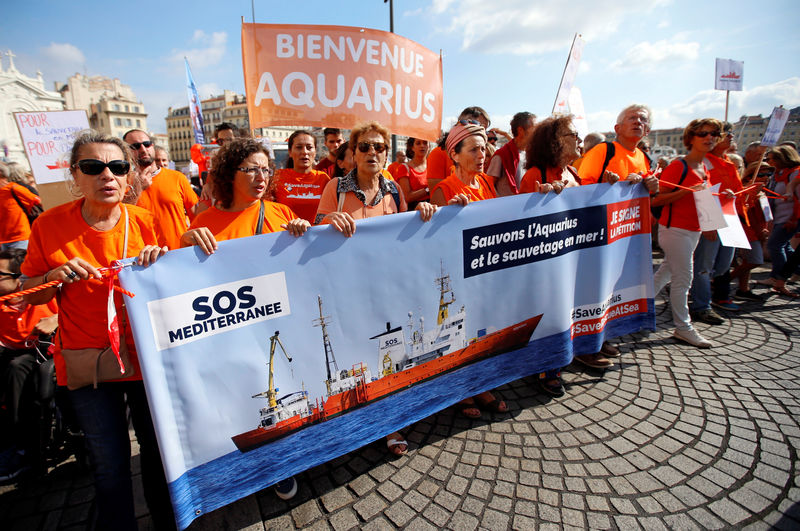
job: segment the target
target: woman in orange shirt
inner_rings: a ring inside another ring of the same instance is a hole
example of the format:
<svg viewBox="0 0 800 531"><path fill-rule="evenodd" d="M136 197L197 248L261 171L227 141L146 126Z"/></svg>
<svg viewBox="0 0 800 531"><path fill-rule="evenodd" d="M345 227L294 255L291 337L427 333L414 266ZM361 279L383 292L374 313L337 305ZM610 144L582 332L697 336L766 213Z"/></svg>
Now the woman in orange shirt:
<svg viewBox="0 0 800 531"><path fill-rule="evenodd" d="M34 192L18 183L14 182L12 174L14 170L13 166L0 162L0 210L3 214L0 218L0 250L15 248L20 249L26 249L30 231L30 224L26 212L30 211L33 207L41 205L41 200Z"/></svg>
<svg viewBox="0 0 800 531"><path fill-rule="evenodd" d="M45 211L32 226L27 255L21 269L27 278L23 288L31 288L55 280L61 281L60 287L52 287L24 296L29 304L45 304L59 294L58 344L63 349L106 348L111 342L108 320L108 289L99 270L122 258L136 256L140 265L148 265L167 250L157 245L152 216L147 210L121 202L133 179L130 149L120 139L91 131L77 138L70 153L70 175L83 198ZM127 323L122 297L115 297L115 306L123 327L134 370L133 375L111 382L100 382L96 388L90 385L67 392L79 423L86 437L96 488L98 529L136 529L130 465L130 444L125 407L129 408L140 449L145 497L156 526L174 526L174 518L132 335ZM65 364L56 364L57 377L61 385L67 382Z"/></svg>
<svg viewBox="0 0 800 531"><path fill-rule="evenodd" d="M409 160L399 166L394 177L398 184L402 190L410 209L414 209L419 202L429 200L430 194L427 177L427 156L429 149L429 144L427 140L408 137L406 153Z"/></svg>
<svg viewBox="0 0 800 531"><path fill-rule="evenodd" d="M211 174L217 204L197 215L190 228L181 238L181 247L197 245L207 254L212 254L218 247L217 242L232 239L285 230L296 236L302 235L311 224L304 219L300 218L287 206L269 200L271 170L268 150L257 140L243 138L232 141L216 152L213 160Z"/></svg>
<svg viewBox="0 0 800 531"><path fill-rule="evenodd" d="M461 120L449 131L446 142L446 151L455 165L455 169L449 176L434 187L431 193L431 202L436 205L443 206L450 204L456 204L465 205L469 202L493 198L497 197L492 178L483 173L483 168L486 157L486 134L484 128L475 120Z"/></svg>
<svg viewBox="0 0 800 531"><path fill-rule="evenodd" d="M302 130L296 130L288 139L289 158L287 162L287 168L278 171L273 181L273 195L275 201L288 206L300 217L308 221L313 222L323 189L330 179L327 173L313 169L316 152L316 139L310 132Z"/></svg>

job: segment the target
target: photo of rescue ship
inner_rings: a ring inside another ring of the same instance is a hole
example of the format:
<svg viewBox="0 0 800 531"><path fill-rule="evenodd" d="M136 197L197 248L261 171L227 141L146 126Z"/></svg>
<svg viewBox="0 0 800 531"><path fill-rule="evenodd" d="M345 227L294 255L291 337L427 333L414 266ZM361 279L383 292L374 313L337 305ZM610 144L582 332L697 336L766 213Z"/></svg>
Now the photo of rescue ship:
<svg viewBox="0 0 800 531"><path fill-rule="evenodd" d="M326 328L330 318L323 315L322 300L318 296L319 318L314 320L314 326L321 326L327 372L326 397L310 403L307 391L301 390L278 398L273 379L275 349L278 344L290 362L277 331L270 339L269 366L269 387L267 391L254 395L253 398L267 398L268 405L260 409L260 422L257 428L231 438L240 451L252 450L270 441L376 401L434 377L482 359L488 358L527 345L542 316L541 314L494 332L479 331L477 339L468 340L465 328L466 311L463 306L451 316L449 308L456 300L450 286L450 277L443 272L436 280L440 294L436 326L426 332L424 318L420 318L415 330L411 311L407 327L411 341L406 343L404 327L393 327L387 322L386 330L370 339L378 341L378 376L374 377L365 362L357 363L349 370L338 370Z"/></svg>

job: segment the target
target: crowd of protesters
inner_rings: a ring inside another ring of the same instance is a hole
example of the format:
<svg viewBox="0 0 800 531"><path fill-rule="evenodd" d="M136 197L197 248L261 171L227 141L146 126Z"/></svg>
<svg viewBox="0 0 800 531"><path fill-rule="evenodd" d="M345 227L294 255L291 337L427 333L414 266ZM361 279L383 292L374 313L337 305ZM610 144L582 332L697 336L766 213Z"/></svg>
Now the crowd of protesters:
<svg viewBox="0 0 800 531"><path fill-rule="evenodd" d="M218 241L283 230L301 238L310 226L328 224L345 237L355 237L360 219L414 210L427 222L439 208L523 193L559 194L572 187L597 183L645 187L652 201L654 232L664 259L655 275L656 294L668 284L675 339L702 349L713 346L692 323L720 324L736 312L742 309L733 299L756 303L764 298L751 290L750 271L765 262L765 248L771 260L770 289L780 296L799 297L786 285L798 271L800 252L793 251L800 213L800 156L792 144L767 149L754 142L740 158L730 125L711 118L692 120L682 135L688 155L671 160L650 161L646 141L653 115L647 106L637 104L624 108L617 117L613 142L594 132L582 141L571 116L554 116L539 121L528 111L514 114L508 133L493 127L488 114L479 107L468 107L436 145L413 137L387 168L391 133L377 121L354 125L346 142L340 129L324 129L326 155L319 157L316 136L309 130L296 130L290 137L288 167L277 169L270 147L224 123L214 131L218 148L207 163L208 177L199 195L181 173L169 169L167 152L158 149L145 131L131 130L121 140L90 131L76 138L69 160L70 183L79 199L44 211L31 179L17 166L0 162L0 296L40 286L40 291L12 299L1 306L2 397L10 433L2 442L10 447L0 455L0 480L10 480L25 469L28 440L20 414L27 377L32 373L36 337L54 334L55 371L59 385L69 385L70 364L58 352L92 348L105 349L114 341L108 332L109 306L114 306L122 324L119 340L130 356L132 372L120 380L72 389L67 393L89 450L97 490L97 528L135 529L126 408L130 410L141 451L146 497L158 529L173 526L157 444L122 299L118 296L110 304L107 270L115 260L132 256L146 266L171 249L196 245L207 254L216 252ZM722 194L733 198L752 249L744 250L723 246L715 231L701 231L692 192L718 184ZM456 406L465 417L478 418L483 410L507 412L506 404L487 391ZM575 361L595 370L610 368L621 349L605 341L599 352L575 356ZM564 395L559 367L552 367L536 379L542 391L556 397ZM396 432L385 438L389 453L404 455L408 443ZM276 485L276 493L285 500L294 495L298 486L293 478ZM497 148L498 134L507 140Z"/></svg>

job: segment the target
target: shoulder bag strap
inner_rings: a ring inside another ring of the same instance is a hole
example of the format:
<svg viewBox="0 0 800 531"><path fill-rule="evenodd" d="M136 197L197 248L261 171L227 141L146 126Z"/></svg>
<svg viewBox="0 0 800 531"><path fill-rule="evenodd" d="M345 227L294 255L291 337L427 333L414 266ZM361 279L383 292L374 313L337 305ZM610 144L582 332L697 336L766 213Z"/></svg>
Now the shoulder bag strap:
<svg viewBox="0 0 800 531"><path fill-rule="evenodd" d="M263 200L261 200L260 203L259 215L256 226L254 235L262 234L263 230L264 219L265 209L265 204Z"/></svg>
<svg viewBox="0 0 800 531"><path fill-rule="evenodd" d="M125 224L123 244L122 255L122 259L125 259L127 256L128 243L129 229L129 216L128 211L125 205L121 204L124 213L125 219Z"/></svg>
<svg viewBox="0 0 800 531"><path fill-rule="evenodd" d="M606 152L603 165L601 169L599 177L597 182L600 183L603 181L603 176L611 160L615 154L615 147L613 142L603 142L606 147Z"/></svg>

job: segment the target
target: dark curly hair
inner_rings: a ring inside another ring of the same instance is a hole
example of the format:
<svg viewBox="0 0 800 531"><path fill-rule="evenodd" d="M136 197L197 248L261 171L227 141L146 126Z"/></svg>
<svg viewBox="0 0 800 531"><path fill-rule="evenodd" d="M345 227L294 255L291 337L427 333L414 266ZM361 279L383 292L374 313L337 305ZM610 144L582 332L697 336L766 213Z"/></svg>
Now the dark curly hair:
<svg viewBox="0 0 800 531"><path fill-rule="evenodd" d="M233 199L233 185L236 173L245 159L256 153L263 153L269 159L270 155L268 149L259 141L249 138L236 138L217 151L213 158L210 174L214 198L221 203L222 207L226 209L231 207ZM271 200L272 195L272 184L270 179L267 192L265 200Z"/></svg>
<svg viewBox="0 0 800 531"><path fill-rule="evenodd" d="M535 126L526 150L526 170L535 167L555 168L564 166L564 144L560 138L567 129L573 118L573 115L561 115L547 118Z"/></svg>

